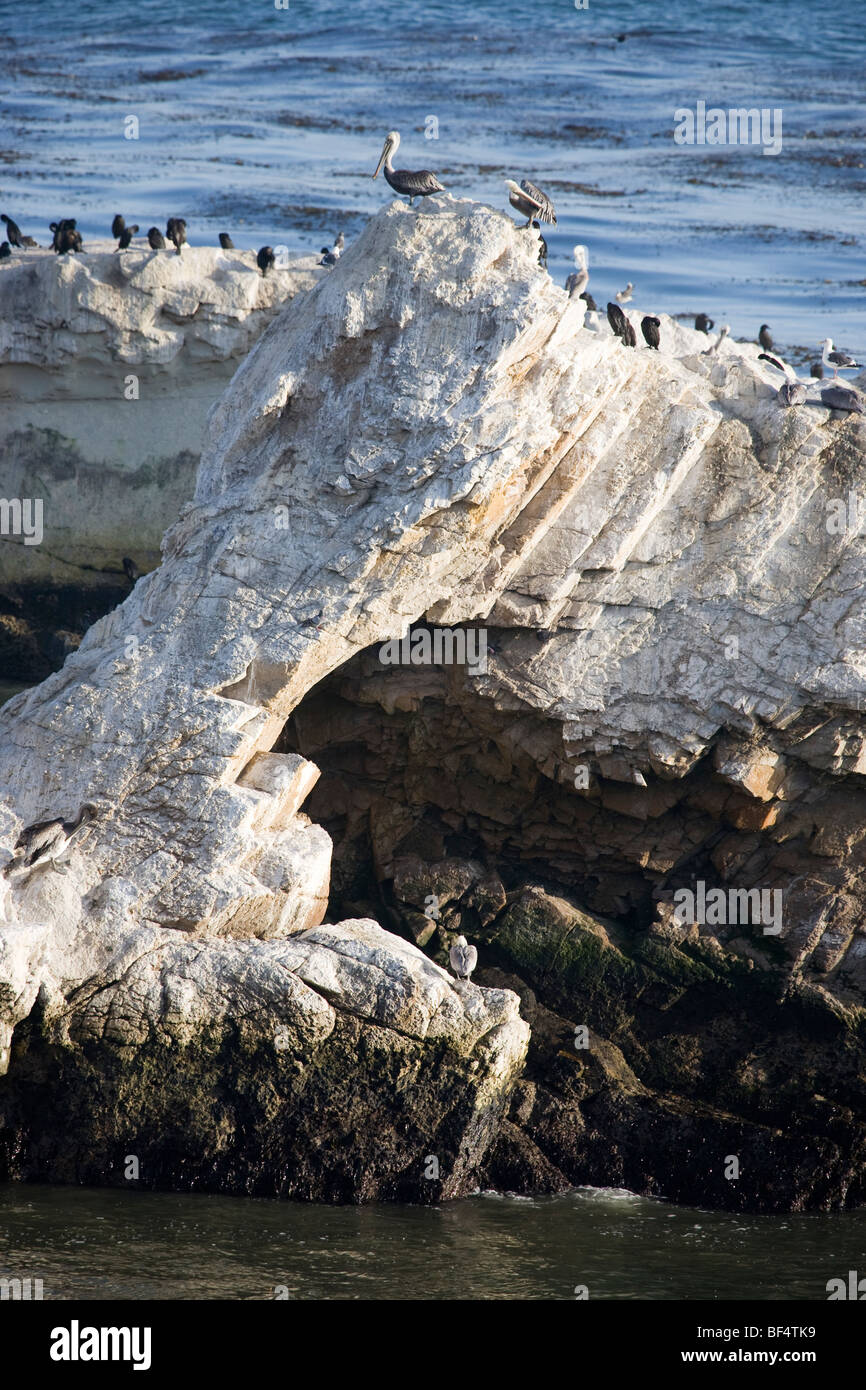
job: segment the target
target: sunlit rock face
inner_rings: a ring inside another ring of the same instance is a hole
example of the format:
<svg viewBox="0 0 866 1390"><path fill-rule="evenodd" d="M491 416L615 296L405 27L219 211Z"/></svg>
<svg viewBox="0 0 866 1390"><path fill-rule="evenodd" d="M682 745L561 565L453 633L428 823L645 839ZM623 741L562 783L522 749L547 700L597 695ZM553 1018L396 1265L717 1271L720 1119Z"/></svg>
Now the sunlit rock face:
<svg viewBox="0 0 866 1390"><path fill-rule="evenodd" d="M207 1169L208 1137L230 1121L204 1106L190 1176L314 1195L458 1195L489 1168L498 1183L528 1189L622 1171L646 1190L671 1190L638 1141L625 1140L619 1090L659 1096L652 1127L662 1151L683 1105L694 1136L727 1045L670 1045L667 1066L650 1065L652 1022L640 1009L698 1011L701 989L730 1000L747 974L766 982L765 1005L793 992L853 1039L863 999L862 860L863 691L862 540L854 528L827 525L833 500L848 495L862 465L864 426L813 403L785 411L757 348L709 340L662 317L662 351L632 350L597 330L538 266L535 236L480 205L439 199L414 212L396 202L374 219L329 275L280 311L211 413L193 500L164 540L162 565L92 629L62 670L0 714L0 843L10 848L22 825L96 800L103 812L62 875L51 869L5 883L10 1126L36 1154L38 1121L26 1108L15 1053L81 1047L88 997L110 978L111 1010L137 1019L114 1077L162 1032L181 1043L202 1086L233 1076L231 1038L252 1078L260 1040L241 1037L233 1003L255 984L257 1018L273 1034L287 987L296 1002L285 1052L332 1086L323 999L341 1023L391 1046L334 1090L357 1121L384 1085L393 1118L409 1072L420 1096L412 1140L395 1139L386 1162L366 1149L331 1187L326 1157L294 1187L271 1183L269 1163L288 1161L301 1133L283 1109L254 1112L295 1137L262 1152L229 1142L224 1166ZM558 1027L587 1023L606 1049L597 1069L544 1105L517 1087L528 1042L515 991L545 1009L529 1055L533 1086L562 1048L547 1048ZM385 661L379 648L421 623L484 633L487 660L470 668ZM514 917L528 890L560 893L594 937L560 981L544 913ZM465 919L500 974L456 985L435 964ZM783 1207L860 1200L841 1159L823 1188L808 1169L776 1196ZM767 921L705 911L708 888L778 893ZM746 1146L775 1118L749 1096L775 1084L756 1062L728 1103L741 1106ZM574 1164L560 1150L600 1085L611 1101ZM832 1141L853 1152L864 1098L848 1078ZM671 1195L761 1205L762 1195L704 1181L698 1175ZM804 1063L789 1102L802 1105L803 1154L823 1121L809 1108L817 1080ZM79 1139L97 1178L113 1132L107 1118ZM444 1135L438 1182L419 1174ZM340 925L322 927L333 879ZM190 1004L176 1007L173 980L190 978ZM628 986L621 1012L607 1004L618 977ZM162 1153L158 1180L175 1180ZM156 1083L155 1115L169 1090Z"/></svg>

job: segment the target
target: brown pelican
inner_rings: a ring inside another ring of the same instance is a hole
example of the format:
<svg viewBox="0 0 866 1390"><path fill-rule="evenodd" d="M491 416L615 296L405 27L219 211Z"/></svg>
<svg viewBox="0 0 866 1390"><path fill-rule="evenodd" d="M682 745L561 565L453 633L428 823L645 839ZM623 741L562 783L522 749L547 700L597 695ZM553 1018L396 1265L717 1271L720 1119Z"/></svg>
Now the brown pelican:
<svg viewBox="0 0 866 1390"><path fill-rule="evenodd" d="M658 350L660 341L660 321L658 317L651 316L647 315L642 318L641 325L642 334L648 346L652 349Z"/></svg>
<svg viewBox="0 0 866 1390"><path fill-rule="evenodd" d="M715 355L718 351L723 341L731 329L728 325L723 325L715 342L707 349L703 351L702 355Z"/></svg>
<svg viewBox="0 0 866 1390"><path fill-rule="evenodd" d="M616 292L615 298L620 305L628 303L632 300L634 286L632 282L628 282L624 290Z"/></svg>
<svg viewBox="0 0 866 1390"><path fill-rule="evenodd" d="M235 249L233 241L231 237L228 233L222 232L218 234L219 244L221 249L225 250L230 249Z"/></svg>
<svg viewBox="0 0 866 1390"><path fill-rule="evenodd" d="M150 247L154 250L165 249L166 245L165 239L159 229L155 226L148 229L147 237Z"/></svg>
<svg viewBox="0 0 866 1390"><path fill-rule="evenodd" d="M574 260L576 269L568 275L565 284L565 288L570 297L578 296L582 297L588 283L589 276L588 267L588 253L585 245L579 244L573 247Z"/></svg>
<svg viewBox="0 0 866 1390"><path fill-rule="evenodd" d="M58 861L67 852L83 830L90 825L99 813L98 807L91 803L85 803L74 820L52 819L33 824L22 831L14 847L15 852L4 871L6 877L30 872L42 865L51 865L61 873L68 872Z"/></svg>
<svg viewBox="0 0 866 1390"><path fill-rule="evenodd" d="M123 249L127 249L130 245L133 235L139 231L139 224L132 224L131 226L123 228L119 235L118 250Z"/></svg>
<svg viewBox="0 0 866 1390"><path fill-rule="evenodd" d="M459 935L455 944L450 948L449 957L451 966L458 978L468 980L477 964L478 955L477 950L474 946L470 946L464 936Z"/></svg>
<svg viewBox="0 0 866 1390"><path fill-rule="evenodd" d="M694 326L696 331L706 334L714 327L714 321L702 312L696 316Z"/></svg>
<svg viewBox="0 0 866 1390"><path fill-rule="evenodd" d="M865 414L863 400L856 391L843 385L831 385L821 391L821 401L830 408L861 414Z"/></svg>
<svg viewBox="0 0 866 1390"><path fill-rule="evenodd" d="M5 214L1 214L0 219L6 226L6 237L12 247L20 248L23 246L20 229L16 223L9 217Z"/></svg>
<svg viewBox="0 0 866 1390"><path fill-rule="evenodd" d="M774 344L767 324L762 324L759 329L758 342L765 352L772 351Z"/></svg>
<svg viewBox="0 0 866 1390"><path fill-rule="evenodd" d="M409 205L412 206L415 197L425 197L445 190L434 173L428 170L411 171L393 168L392 157L401 143L399 132L391 130L386 137L381 156L372 177L376 179L384 163L384 177L394 191L409 198Z"/></svg>
<svg viewBox="0 0 866 1390"><path fill-rule="evenodd" d="M519 185L513 180L506 178L505 183L509 190L509 203L519 212L528 218L524 226L529 227L534 218L556 225L556 218L554 206L550 199L539 189L525 178Z"/></svg>
<svg viewBox="0 0 866 1390"><path fill-rule="evenodd" d="M832 339L827 338L818 344L824 348L822 359L824 367L832 367L836 379L839 370L849 370L858 368L859 364L848 354L833 349Z"/></svg>
<svg viewBox="0 0 866 1390"><path fill-rule="evenodd" d="M268 272L275 266L275 254L272 247L267 245L262 247L258 250L256 260L263 277L267 276Z"/></svg>

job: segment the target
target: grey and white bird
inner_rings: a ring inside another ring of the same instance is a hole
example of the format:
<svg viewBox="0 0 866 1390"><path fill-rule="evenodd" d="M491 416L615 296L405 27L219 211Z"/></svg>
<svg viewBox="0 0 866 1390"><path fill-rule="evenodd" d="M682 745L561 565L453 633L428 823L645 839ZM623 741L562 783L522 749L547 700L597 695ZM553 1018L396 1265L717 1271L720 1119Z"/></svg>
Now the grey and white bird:
<svg viewBox="0 0 866 1390"><path fill-rule="evenodd" d="M757 359L766 361L785 375L786 381L778 388L777 395L779 403L786 407L790 407L803 404L807 397L807 388L787 366L787 365L772 355L761 352Z"/></svg>
<svg viewBox="0 0 866 1390"><path fill-rule="evenodd" d="M425 197L437 193L446 191L434 172L427 170L412 171L401 169L395 170L392 163L392 158L400 144L400 136L398 131L392 131L387 134L379 161L372 177L375 179L384 166L384 177L392 189L399 194L408 197L410 207L416 197Z"/></svg>
<svg viewBox="0 0 866 1390"><path fill-rule="evenodd" d="M534 219L556 225L556 217L554 205L547 195L528 180L524 179L519 184L510 178L504 181L509 191L509 201L512 207L527 218L525 226L529 227Z"/></svg>
<svg viewBox="0 0 866 1390"><path fill-rule="evenodd" d="M863 398L855 390L843 385L831 385L821 390L821 400L827 407L857 414L866 414Z"/></svg>
<svg viewBox="0 0 866 1390"><path fill-rule="evenodd" d="M344 244L344 237L341 231L336 240L332 248L323 247L321 251L322 258L317 264L330 267L336 264L341 254Z"/></svg>
<svg viewBox="0 0 866 1390"><path fill-rule="evenodd" d="M588 251L585 245L579 244L574 246L573 251L575 270L569 274L565 282L565 288L570 298L583 295L589 280L588 263Z"/></svg>
<svg viewBox="0 0 866 1390"><path fill-rule="evenodd" d="M466 938L460 934L455 944L450 948L449 957L451 966L458 978L468 980L477 965L478 954L476 947L469 945Z"/></svg>
<svg viewBox="0 0 866 1390"><path fill-rule="evenodd" d="M66 854L99 814L99 808L92 803L84 803L73 820L51 819L35 823L22 830L14 847L14 854L4 870L5 877L19 876L33 871L38 867L50 865L62 873L68 872L58 861Z"/></svg>
<svg viewBox="0 0 866 1390"><path fill-rule="evenodd" d="M859 365L854 358L843 352L834 349L832 339L827 338L819 343L823 348L822 362L825 367L831 367L836 378L839 370L850 370L857 369Z"/></svg>
<svg viewBox="0 0 866 1390"><path fill-rule="evenodd" d="M632 282L628 282L624 290L616 292L615 297L618 303L621 305L631 302L633 295L634 286Z"/></svg>

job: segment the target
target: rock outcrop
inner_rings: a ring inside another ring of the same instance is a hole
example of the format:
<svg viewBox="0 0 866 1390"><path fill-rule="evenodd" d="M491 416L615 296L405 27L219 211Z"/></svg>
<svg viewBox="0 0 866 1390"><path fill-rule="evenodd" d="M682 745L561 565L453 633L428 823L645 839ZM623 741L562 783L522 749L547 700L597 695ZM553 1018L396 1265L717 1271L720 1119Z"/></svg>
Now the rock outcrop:
<svg viewBox="0 0 866 1390"><path fill-rule="evenodd" d="M247 352L288 299L312 287L323 274L313 257L294 257L263 278L252 253L187 246L182 255L133 247L121 253L105 243L81 256L29 250L0 263L0 497L41 503L39 545L12 531L0 535L0 673L33 682L56 668L93 620L123 599L130 589L120 561L127 556L144 572L158 563L161 537L193 493L207 414Z"/></svg>
<svg viewBox="0 0 866 1390"><path fill-rule="evenodd" d="M785 411L756 348L709 340L662 317L662 352L626 349L538 269L534 237L487 208L442 198L417 213L395 203L375 218L329 276L280 312L211 414L194 499L165 538L162 565L92 629L62 670L0 713L0 844L10 848L21 825L95 800L102 812L62 876L50 868L6 881L6 953L0 983L9 1067L0 1095L8 1172L57 1176L73 1143L78 1173L105 1182L117 1151L119 1107L131 1105L157 1181L326 1196L457 1195L480 1178L529 1191L610 1178L665 1195L735 1206L836 1206L859 1200L865 1099L859 1067L866 974L863 927L863 542L856 528L827 525L833 505L859 485L865 428L814 403ZM393 638L446 626L486 647L486 661L401 664ZM192 1145L185 1159L153 1136L180 1113L162 1043L189 1068ZM481 987L451 983L436 964L461 926L482 945ZM49 1098L60 1084L70 1091L63 1144L45 1134ZM288 1029L285 1056L261 1058L276 1023ZM340 1114L381 1137L377 1146L339 1131ZM705 912L708 892L721 888L735 907ZM304 1093L322 1110L321 1128L300 1116ZM321 927L332 868L331 912L349 920ZM747 1181L720 1176L732 1154ZM440 1187L419 1175L432 1155Z"/></svg>

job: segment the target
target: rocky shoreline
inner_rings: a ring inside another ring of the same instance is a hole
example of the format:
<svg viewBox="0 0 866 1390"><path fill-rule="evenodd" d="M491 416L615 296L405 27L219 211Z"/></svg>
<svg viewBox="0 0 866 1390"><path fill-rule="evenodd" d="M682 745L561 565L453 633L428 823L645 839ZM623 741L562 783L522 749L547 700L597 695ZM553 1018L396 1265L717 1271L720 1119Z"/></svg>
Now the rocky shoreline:
<svg viewBox="0 0 866 1390"><path fill-rule="evenodd" d="M268 303L269 326L235 311L228 370L261 333L208 416L193 493L164 538L161 564L88 631L62 669L0 710L0 848L10 852L22 825L96 801L101 813L67 867L0 881L0 1178L123 1184L133 1155L140 1185L346 1201L437 1201L487 1186L530 1194L591 1182L732 1210L830 1210L863 1204L866 944L863 927L864 792L863 543L858 527L828 528L830 507L859 487L866 428L814 401L785 411L757 347L708 339L662 316L662 352L627 350L538 268L534 238L480 204L437 199L417 214L395 203L377 215L326 278L301 266L291 303ZM484 633L484 666L383 663L380 644L429 628ZM478 945L481 964L470 984L448 974L448 948L461 932ZM748 896L748 916L703 910L711 892ZM60 295L87 272L44 261ZM766 893L780 912L756 920Z"/></svg>

